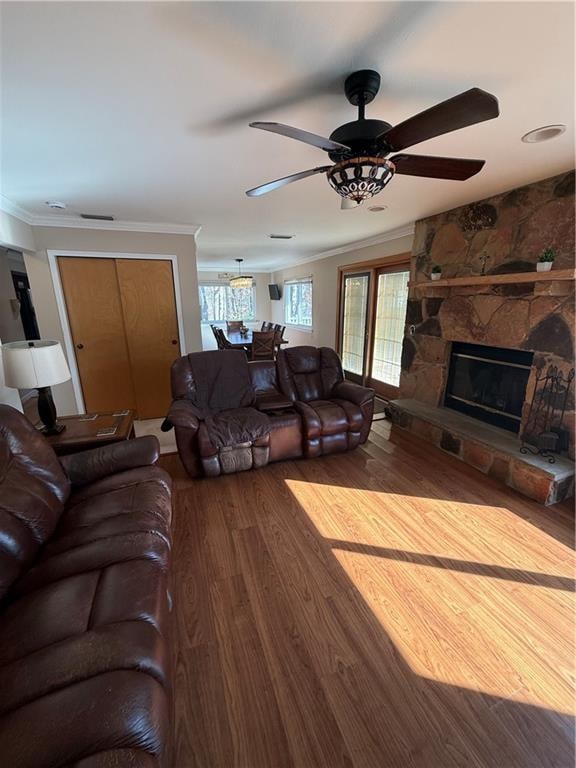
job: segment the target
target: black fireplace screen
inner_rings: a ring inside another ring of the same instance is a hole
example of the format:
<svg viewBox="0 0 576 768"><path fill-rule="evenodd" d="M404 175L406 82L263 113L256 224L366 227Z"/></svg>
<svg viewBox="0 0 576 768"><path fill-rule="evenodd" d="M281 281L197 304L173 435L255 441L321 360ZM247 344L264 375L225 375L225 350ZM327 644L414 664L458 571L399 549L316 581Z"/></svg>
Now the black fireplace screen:
<svg viewBox="0 0 576 768"><path fill-rule="evenodd" d="M531 352L455 342L452 347L448 380L444 405L481 420L516 433L520 430L522 411L533 356Z"/></svg>

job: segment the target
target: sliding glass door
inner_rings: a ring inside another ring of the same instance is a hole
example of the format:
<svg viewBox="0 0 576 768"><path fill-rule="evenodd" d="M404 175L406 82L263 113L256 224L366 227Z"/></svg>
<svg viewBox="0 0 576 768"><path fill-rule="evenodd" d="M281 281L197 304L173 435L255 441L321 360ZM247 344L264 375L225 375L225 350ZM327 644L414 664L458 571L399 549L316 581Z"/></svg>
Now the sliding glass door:
<svg viewBox="0 0 576 768"><path fill-rule="evenodd" d="M390 271L379 270L377 276L375 314L369 382L381 395L396 396L400 380L400 365L407 304L409 271Z"/></svg>
<svg viewBox="0 0 576 768"><path fill-rule="evenodd" d="M400 366L408 293L409 268L408 254L380 261L363 264L364 269L342 268L340 286L340 313L338 331L339 349L346 378L373 387L379 395L389 398L397 397L400 378Z"/></svg>
<svg viewBox="0 0 576 768"><path fill-rule="evenodd" d="M366 358L368 334L368 313L370 278L370 272L344 274L342 280L341 321L341 356L346 378L359 382L363 380Z"/></svg>

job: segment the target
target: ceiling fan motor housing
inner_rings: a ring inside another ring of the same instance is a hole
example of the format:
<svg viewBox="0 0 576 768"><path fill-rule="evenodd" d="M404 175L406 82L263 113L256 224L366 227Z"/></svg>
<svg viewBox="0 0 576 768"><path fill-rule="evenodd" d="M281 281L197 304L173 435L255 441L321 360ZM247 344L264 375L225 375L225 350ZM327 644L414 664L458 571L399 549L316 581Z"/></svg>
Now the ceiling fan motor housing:
<svg viewBox="0 0 576 768"><path fill-rule="evenodd" d="M393 126L383 120L369 119L364 119L347 123L335 129L330 136L331 140L344 145L351 149L333 150L328 153L330 158L336 163L343 159L356 157L362 155L381 157L385 157L391 150L382 138L382 134Z"/></svg>

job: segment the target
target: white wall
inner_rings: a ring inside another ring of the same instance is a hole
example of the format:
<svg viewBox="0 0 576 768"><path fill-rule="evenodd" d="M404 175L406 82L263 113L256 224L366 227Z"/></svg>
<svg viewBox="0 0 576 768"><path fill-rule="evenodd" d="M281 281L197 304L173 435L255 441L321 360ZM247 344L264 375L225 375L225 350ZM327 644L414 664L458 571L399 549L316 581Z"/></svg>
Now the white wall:
<svg viewBox="0 0 576 768"><path fill-rule="evenodd" d="M272 311L270 305L279 302L270 302L269 296L268 285L272 282L270 273L256 273L252 272L256 290L256 320L253 322L246 322L247 327L259 329L263 321L272 321L271 315ZM202 340L202 350L216 349L216 342L209 324L201 324ZM212 271L198 270L198 283L204 281L213 283L220 282L227 285L227 279L221 280L218 277L219 271Z"/></svg>
<svg viewBox="0 0 576 768"><path fill-rule="evenodd" d="M41 337L59 340L63 345L64 341L46 250L79 251L88 251L177 255L186 352L202 350L198 293L195 239L193 235L178 235L72 228L34 227L34 235L37 251L25 254L25 263L37 316ZM77 413L78 408L71 381L53 387L53 396L58 412L62 415Z"/></svg>
<svg viewBox="0 0 576 768"><path fill-rule="evenodd" d="M313 325L311 331L296 330L287 326L284 336L289 341L291 346L304 345L335 347L337 328L337 313L338 267L364 261L369 261L411 252L413 236L410 235L376 245L350 251L274 272L271 281L279 284L282 292L282 301L271 301L272 321L284 326L284 280L312 276L313 282Z"/></svg>
<svg viewBox="0 0 576 768"><path fill-rule="evenodd" d="M0 244L9 247L24 251L35 251L35 243L33 229L30 225L19 219L1 210L0 211Z"/></svg>

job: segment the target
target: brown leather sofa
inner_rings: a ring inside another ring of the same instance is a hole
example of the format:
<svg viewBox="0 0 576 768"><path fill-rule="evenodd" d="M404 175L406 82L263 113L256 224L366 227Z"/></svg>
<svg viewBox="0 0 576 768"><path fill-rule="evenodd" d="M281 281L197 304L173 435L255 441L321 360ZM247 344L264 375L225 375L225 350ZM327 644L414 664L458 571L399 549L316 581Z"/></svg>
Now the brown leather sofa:
<svg viewBox="0 0 576 768"><path fill-rule="evenodd" d="M17 410L0 405L0 764L9 768L153 768L164 764L170 717L170 665L167 638L169 612L168 573L170 550L171 486L169 476L154 464L159 455L158 442L151 436L67 456L59 460L41 434Z"/></svg>
<svg viewBox="0 0 576 768"><path fill-rule="evenodd" d="M338 355L332 349L302 346L279 352L277 361L248 362L243 352L231 350L194 353L181 358L172 365L172 390L174 399L165 423L167 429L174 427L181 460L191 476L215 475L259 467L271 462L302 457L313 457L352 449L366 441L371 426L374 403L374 390L345 381ZM251 440L249 433L238 430L225 449L215 446L209 435L215 418L218 424L236 421L239 407L266 416L267 427L260 437ZM210 368L210 376L205 375L204 366Z"/></svg>

